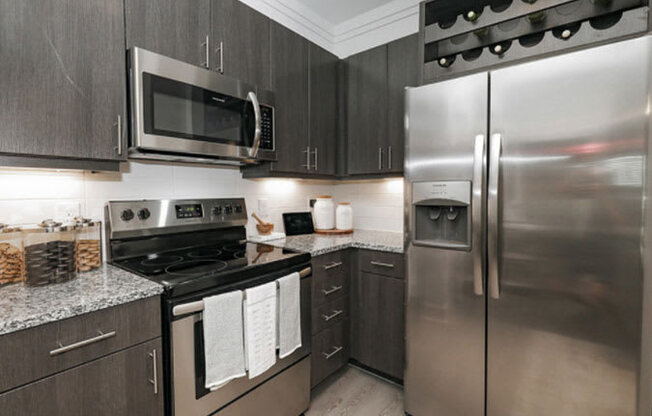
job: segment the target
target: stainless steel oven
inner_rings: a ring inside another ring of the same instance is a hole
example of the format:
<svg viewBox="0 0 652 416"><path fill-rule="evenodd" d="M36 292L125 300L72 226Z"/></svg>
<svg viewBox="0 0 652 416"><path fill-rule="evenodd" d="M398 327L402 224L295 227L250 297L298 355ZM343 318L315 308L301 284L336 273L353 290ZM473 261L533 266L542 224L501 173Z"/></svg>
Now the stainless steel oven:
<svg viewBox="0 0 652 416"><path fill-rule="evenodd" d="M274 109L273 94L232 78L158 54L134 46L129 52L130 124L130 157L208 163L242 164L276 160L274 133Z"/></svg>

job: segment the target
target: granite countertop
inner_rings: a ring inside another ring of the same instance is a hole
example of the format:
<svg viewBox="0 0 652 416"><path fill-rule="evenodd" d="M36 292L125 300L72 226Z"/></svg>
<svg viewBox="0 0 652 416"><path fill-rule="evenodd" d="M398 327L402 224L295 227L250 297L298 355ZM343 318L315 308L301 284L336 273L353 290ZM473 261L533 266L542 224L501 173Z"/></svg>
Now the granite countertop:
<svg viewBox="0 0 652 416"><path fill-rule="evenodd" d="M68 282L38 287L28 287L22 284L16 284L0 287L0 335L72 317L86 313L161 294L163 290L163 286L113 266L105 264L97 270L81 274L78 278Z"/></svg>
<svg viewBox="0 0 652 416"><path fill-rule="evenodd" d="M283 239L267 241L264 243L271 245L304 252L309 252L312 256L316 256L331 252L348 248L358 248L397 253L403 253L403 233L382 231L360 230L355 230L353 234L332 236L328 235L311 234L295 236L290 236Z"/></svg>

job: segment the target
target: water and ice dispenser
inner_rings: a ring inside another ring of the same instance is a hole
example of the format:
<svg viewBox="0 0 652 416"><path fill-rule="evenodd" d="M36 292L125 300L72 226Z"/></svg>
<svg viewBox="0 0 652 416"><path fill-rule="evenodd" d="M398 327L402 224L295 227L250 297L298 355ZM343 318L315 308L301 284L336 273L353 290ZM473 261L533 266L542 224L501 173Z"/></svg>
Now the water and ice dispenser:
<svg viewBox="0 0 652 416"><path fill-rule="evenodd" d="M471 181L438 181L436 182L416 182L412 184L413 238L414 243L437 247L453 249L471 249Z"/></svg>

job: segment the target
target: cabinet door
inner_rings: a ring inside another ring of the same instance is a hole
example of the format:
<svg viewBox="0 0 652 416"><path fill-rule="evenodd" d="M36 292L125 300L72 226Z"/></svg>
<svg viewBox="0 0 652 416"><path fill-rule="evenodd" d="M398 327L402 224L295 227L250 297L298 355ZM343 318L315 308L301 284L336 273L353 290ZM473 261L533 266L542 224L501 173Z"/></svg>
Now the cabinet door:
<svg viewBox="0 0 652 416"><path fill-rule="evenodd" d="M311 43L310 48L310 146L313 153L313 163L312 170L318 175L332 175L336 174L337 154L337 76L339 58L316 45Z"/></svg>
<svg viewBox="0 0 652 416"><path fill-rule="evenodd" d="M162 370L162 355L161 338L148 342L27 385L0 395L0 408L3 414L18 415L47 415L51 416L78 415L162 415L164 410Z"/></svg>
<svg viewBox="0 0 652 416"><path fill-rule="evenodd" d="M359 174L376 174L381 173L386 164L385 146L387 134L387 122L386 118L387 100L387 46L384 45L347 58L347 74L348 114L347 112L348 173L352 175Z"/></svg>
<svg viewBox="0 0 652 416"><path fill-rule="evenodd" d="M99 1L75 0L36 2L20 0L0 0L0 100L2 107L0 114L0 130L2 134L0 153L99 160L126 160L125 134L125 89L124 13L122 0L109 0ZM118 132L118 125L122 125L122 131Z"/></svg>
<svg viewBox="0 0 652 416"><path fill-rule="evenodd" d="M404 280L364 272L360 272L353 283L351 299L351 357L364 365L398 379L403 379L405 334L404 309Z"/></svg>
<svg viewBox="0 0 652 416"><path fill-rule="evenodd" d="M223 74L254 85L265 90L271 89L270 59L270 20L265 16L247 6L238 0L211 0L211 42L214 55L212 59L211 68L217 70L221 69ZM220 54L220 41L222 49Z"/></svg>
<svg viewBox="0 0 652 416"><path fill-rule="evenodd" d="M276 123L275 136L277 155L277 160L272 167L274 171L292 173L308 173L307 165L309 138L309 119L308 115L309 97L309 43L300 36L279 24L271 22L272 60L272 82L275 95L275 119Z"/></svg>
<svg viewBox="0 0 652 416"><path fill-rule="evenodd" d="M210 30L209 23L209 0L127 0L125 4L127 43L128 48L136 46L195 65L202 66L206 65L206 53L205 42Z"/></svg>
<svg viewBox="0 0 652 416"><path fill-rule="evenodd" d="M405 130L404 124L405 114L405 87L418 85L418 33L398 40L388 44L388 98L387 119L388 123L387 130L387 160L386 171L391 172L402 173L404 160Z"/></svg>

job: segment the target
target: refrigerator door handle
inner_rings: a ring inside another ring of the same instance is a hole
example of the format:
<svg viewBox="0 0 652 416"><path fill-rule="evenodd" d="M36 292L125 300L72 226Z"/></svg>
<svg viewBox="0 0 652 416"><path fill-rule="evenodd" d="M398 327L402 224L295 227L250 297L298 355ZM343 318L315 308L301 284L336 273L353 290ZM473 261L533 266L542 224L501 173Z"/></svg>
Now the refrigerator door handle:
<svg viewBox="0 0 652 416"><path fill-rule="evenodd" d="M472 205L472 241L473 259L474 281L474 294L480 296L484 295L484 283L483 279L484 269L484 251L483 236L483 201L485 185L485 176L484 169L486 165L486 138L484 134L480 134L475 137L473 176Z"/></svg>
<svg viewBox="0 0 652 416"><path fill-rule="evenodd" d="M488 218L488 247L489 265L488 269L489 285L489 295L494 299L499 299L500 295L498 258L499 252L498 217L500 169L500 161L502 149L502 134L493 134L491 138L490 147L489 172L488 197L488 204L487 208Z"/></svg>

